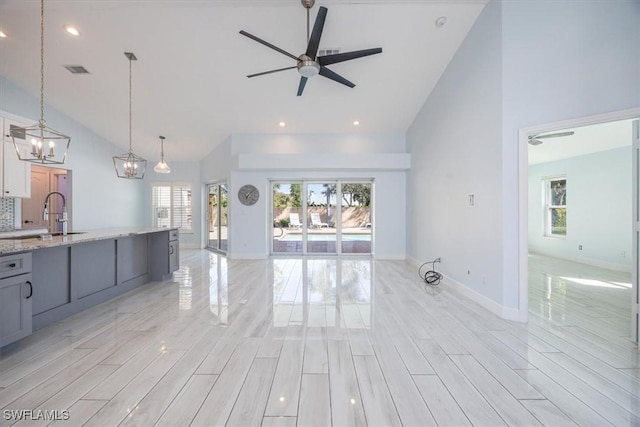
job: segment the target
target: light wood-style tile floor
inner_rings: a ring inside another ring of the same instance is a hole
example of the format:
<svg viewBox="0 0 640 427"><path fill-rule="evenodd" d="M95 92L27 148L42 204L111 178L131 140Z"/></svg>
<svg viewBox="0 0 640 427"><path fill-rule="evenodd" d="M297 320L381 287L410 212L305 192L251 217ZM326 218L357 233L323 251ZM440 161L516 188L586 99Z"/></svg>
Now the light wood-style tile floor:
<svg viewBox="0 0 640 427"><path fill-rule="evenodd" d="M154 283L43 329L0 353L0 425L48 425L48 419L14 419L19 414L45 418L43 411L67 411L69 420L58 420L50 425L125 426L225 425L238 426L350 426L359 425L382 426L499 426L640 425L640 366L637 347L629 341L630 293L628 275L538 256L530 256L530 321L528 325L502 320L446 287L426 288L405 262L346 258L277 259L261 261L232 261L206 251L182 251L180 269L170 281Z"/></svg>

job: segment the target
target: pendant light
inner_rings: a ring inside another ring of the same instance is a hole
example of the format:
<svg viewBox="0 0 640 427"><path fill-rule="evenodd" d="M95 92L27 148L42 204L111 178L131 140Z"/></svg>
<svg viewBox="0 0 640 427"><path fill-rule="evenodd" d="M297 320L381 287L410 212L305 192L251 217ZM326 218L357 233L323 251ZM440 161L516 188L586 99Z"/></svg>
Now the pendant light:
<svg viewBox="0 0 640 427"><path fill-rule="evenodd" d="M40 119L38 124L26 127L17 127L11 126L10 135L19 160L42 164L64 164L70 143L70 137L48 127L44 118L44 0L41 0L40 21L40 108ZM30 146L24 146L25 139Z"/></svg>
<svg viewBox="0 0 640 427"><path fill-rule="evenodd" d="M159 137L161 141L161 158L157 165L154 167L154 171L159 174L167 174L171 172L169 165L165 162L164 157L164 143L165 137L163 136L159 136Z"/></svg>
<svg viewBox="0 0 640 427"><path fill-rule="evenodd" d="M132 65L132 61L138 60L134 53L128 52L124 52L129 61L129 150L127 153L113 157L114 166L118 177L128 179L143 179L145 173L147 160L133 153L132 148Z"/></svg>

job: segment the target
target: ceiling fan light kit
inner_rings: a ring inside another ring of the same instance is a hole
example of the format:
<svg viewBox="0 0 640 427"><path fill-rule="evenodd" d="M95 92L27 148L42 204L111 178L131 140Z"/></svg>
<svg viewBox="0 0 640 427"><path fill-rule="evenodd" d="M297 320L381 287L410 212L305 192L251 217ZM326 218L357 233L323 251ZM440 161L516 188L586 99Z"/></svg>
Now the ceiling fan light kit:
<svg viewBox="0 0 640 427"><path fill-rule="evenodd" d="M307 78L315 76L320 73L320 65L309 57L305 55L301 55L297 67L298 71L302 76Z"/></svg>
<svg viewBox="0 0 640 427"><path fill-rule="evenodd" d="M355 84L331 70L326 66L380 53L382 52L382 48L376 48L321 56L317 56L321 37L328 9L325 7L320 7L311 33L309 32L310 26L310 9L315 5L315 0L301 0L302 5L307 9L307 47L306 52L298 56L292 54L262 39L243 30L240 31L240 34L268 47L296 61L296 65L248 75L248 78L256 77L296 68L301 77L298 86L297 96L301 96L309 78L319 75L344 85L351 88L355 87Z"/></svg>

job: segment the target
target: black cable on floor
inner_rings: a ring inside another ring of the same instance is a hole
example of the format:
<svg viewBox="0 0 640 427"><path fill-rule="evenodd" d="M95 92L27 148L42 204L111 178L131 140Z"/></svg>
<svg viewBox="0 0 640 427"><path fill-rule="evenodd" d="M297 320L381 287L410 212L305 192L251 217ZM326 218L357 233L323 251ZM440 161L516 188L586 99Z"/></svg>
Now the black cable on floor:
<svg viewBox="0 0 640 427"><path fill-rule="evenodd" d="M434 261L426 262L421 265L418 270L418 274L420 278L424 280L427 285L434 286L438 286L442 278L442 274L435 270L435 263L441 261L440 258L436 258ZM423 272L423 267L431 263L431 269Z"/></svg>

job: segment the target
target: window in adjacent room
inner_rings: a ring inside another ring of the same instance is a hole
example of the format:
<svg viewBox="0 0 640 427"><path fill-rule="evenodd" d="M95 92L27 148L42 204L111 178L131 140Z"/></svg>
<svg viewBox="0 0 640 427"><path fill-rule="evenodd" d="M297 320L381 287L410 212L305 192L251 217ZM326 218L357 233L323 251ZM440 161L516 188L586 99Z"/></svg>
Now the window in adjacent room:
<svg viewBox="0 0 640 427"><path fill-rule="evenodd" d="M181 232L193 233L192 220L192 187L190 184L178 183L163 183L161 184L154 184L152 188L153 206L153 226L161 228L179 228Z"/></svg>
<svg viewBox="0 0 640 427"><path fill-rule="evenodd" d="M567 232L567 182L566 177L558 177L545 180L545 191L546 195L545 210L545 234L548 236L566 236Z"/></svg>

